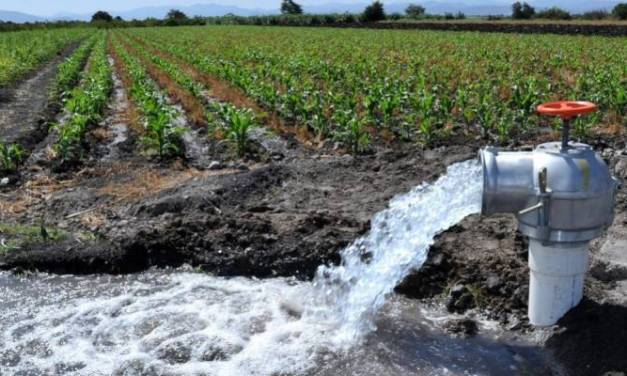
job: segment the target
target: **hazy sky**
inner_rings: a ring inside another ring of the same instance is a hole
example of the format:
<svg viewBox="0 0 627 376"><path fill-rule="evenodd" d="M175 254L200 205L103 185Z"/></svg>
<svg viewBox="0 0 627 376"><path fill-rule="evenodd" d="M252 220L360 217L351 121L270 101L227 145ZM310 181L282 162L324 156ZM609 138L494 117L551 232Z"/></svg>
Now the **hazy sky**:
<svg viewBox="0 0 627 376"><path fill-rule="evenodd" d="M256 8L277 9L281 0L0 0L0 10L6 10L23 12L37 15L48 16L60 13L89 13L99 9L111 11L122 11L147 6L182 6L200 3L212 3L228 5L235 5L247 8ZM303 5L315 5L333 3L341 3L362 2L364 1L350 0L336 1L330 0L300 0L299 3ZM489 2L509 3L509 0L490 0ZM461 2L475 3L481 3L481 1L474 0L466 1ZM382 3L388 3L399 2L399 0L393 1L384 1ZM460 2L459 0L447 0L453 2ZM442 2L448 2L445 0L438 0Z"/></svg>

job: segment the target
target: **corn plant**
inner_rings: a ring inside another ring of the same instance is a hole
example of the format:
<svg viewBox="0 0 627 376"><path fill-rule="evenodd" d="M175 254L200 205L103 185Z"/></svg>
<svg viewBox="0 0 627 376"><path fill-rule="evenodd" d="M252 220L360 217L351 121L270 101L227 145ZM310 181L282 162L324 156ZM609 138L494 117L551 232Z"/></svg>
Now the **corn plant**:
<svg viewBox="0 0 627 376"><path fill-rule="evenodd" d="M101 118L113 86L110 69L106 53L105 35L101 33L90 48L91 53L89 69L83 73L80 85L69 92L65 102L65 108L69 115L66 121L53 127L57 133L57 139L53 147L62 164L69 162L74 162L82 159L83 151L84 137L90 125L95 125Z"/></svg>
<svg viewBox="0 0 627 376"><path fill-rule="evenodd" d="M78 113L74 113L64 124L58 124L53 127L58 133L58 137L53 147L62 163L67 162L80 160L83 155L83 151L81 143L90 117Z"/></svg>
<svg viewBox="0 0 627 376"><path fill-rule="evenodd" d="M51 93L51 97L53 101L61 101L68 95L70 90L76 85L81 77L82 70L89 57L98 36L94 35L79 46L70 57L66 59L63 63L59 65L55 81Z"/></svg>
<svg viewBox="0 0 627 376"><path fill-rule="evenodd" d="M204 29L182 28L173 33L157 28L133 29L125 32L160 50L164 50L200 70L231 83L262 105L297 123L304 123L320 137L344 138L350 119L375 125L376 130L400 127L401 137L410 139L409 130L420 138L436 140L447 135L445 129L457 129L455 125L463 124L466 132L478 132L487 138L503 138L505 126L511 120L510 138L520 133L511 130L527 131L533 122L534 107L541 101L555 97L596 101L602 110L614 112L624 123L627 46L621 39L599 38L574 39L555 35L537 35L531 36L441 32L433 31L417 33L317 29L308 31L283 29L209 26ZM614 121L614 117L602 117L601 121Z"/></svg>
<svg viewBox="0 0 627 376"><path fill-rule="evenodd" d="M79 41L94 33L93 29L83 28L67 28L51 29L48 28L44 29L0 33L0 88L21 79L30 72L42 64L51 59L65 47L71 44Z"/></svg>
<svg viewBox="0 0 627 376"><path fill-rule="evenodd" d="M184 154L182 139L185 129L174 124L174 118L179 114L173 107L167 104L164 96L157 87L138 60L129 54L121 45L119 41L114 39L114 49L122 61L132 81L130 92L131 97L137 105L139 110L143 116L145 133L142 137L142 143L150 150L155 150L161 160L170 157L180 156Z"/></svg>
<svg viewBox="0 0 627 376"><path fill-rule="evenodd" d="M364 121L352 116L347 112L336 113L340 115L335 118L339 125L340 129L335 135L335 139L348 145L351 151L356 154L365 152L370 147L370 136L366 131L364 125Z"/></svg>
<svg viewBox="0 0 627 376"><path fill-rule="evenodd" d="M584 138L588 136L593 126L597 124L600 120L600 112L596 112L584 116L580 116L574 119L573 124L573 133L576 137L580 138Z"/></svg>
<svg viewBox="0 0 627 376"><path fill-rule="evenodd" d="M243 156L247 151L249 140L249 131L252 127L254 122L252 114L248 111L239 110L233 107L230 107L228 118L229 118L228 129L228 138L235 146L239 156Z"/></svg>
<svg viewBox="0 0 627 376"><path fill-rule="evenodd" d="M182 146L181 137L186 130L181 127L172 126L173 112L161 111L157 102L144 103L146 122L146 135L142 137L142 142L150 148L156 149L160 159L173 156L178 156L183 154L183 150Z"/></svg>
<svg viewBox="0 0 627 376"><path fill-rule="evenodd" d="M24 152L22 148L19 144L12 144L8 145L0 141L0 170L7 172L17 172L23 160L24 156Z"/></svg>

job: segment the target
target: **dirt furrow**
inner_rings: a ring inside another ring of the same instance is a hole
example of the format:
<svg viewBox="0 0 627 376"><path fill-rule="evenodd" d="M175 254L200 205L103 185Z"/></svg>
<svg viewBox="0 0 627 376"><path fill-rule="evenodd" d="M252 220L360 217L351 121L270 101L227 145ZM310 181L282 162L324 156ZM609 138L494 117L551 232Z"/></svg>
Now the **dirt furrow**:
<svg viewBox="0 0 627 376"><path fill-rule="evenodd" d="M53 116L57 109L50 103L50 89L56 76L58 66L66 57L70 55L77 45L73 44L62 51L58 56L48 63L31 78L21 83L6 95L6 101L0 101L0 140L9 143L20 143L26 150L30 150L45 137L47 130L46 122Z"/></svg>
<svg viewBox="0 0 627 376"><path fill-rule="evenodd" d="M109 63L112 68L113 91L103 120L97 129L91 131L90 136L94 142L94 149L96 156L96 162L109 162L117 160L121 160L132 155L137 135L136 136L129 125L130 119L131 106L127 91L116 69L114 58L109 57Z"/></svg>

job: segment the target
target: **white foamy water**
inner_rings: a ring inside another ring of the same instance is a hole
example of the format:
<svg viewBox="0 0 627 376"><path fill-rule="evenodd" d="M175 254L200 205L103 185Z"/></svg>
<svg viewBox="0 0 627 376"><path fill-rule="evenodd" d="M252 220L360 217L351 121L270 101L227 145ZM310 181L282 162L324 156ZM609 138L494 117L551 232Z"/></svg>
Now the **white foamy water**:
<svg viewBox="0 0 627 376"><path fill-rule="evenodd" d="M451 166L445 175L432 184L425 184L392 200L388 208L375 216L368 234L343 251L342 265L321 267L315 280L311 283L285 279L256 280L245 278L219 278L192 272L149 272L134 276L63 277L43 275L18 278L0 274L0 374L98 375L307 375L349 352L375 327L375 318L390 292L410 270L422 266L435 235L481 209L481 168L473 160Z"/></svg>
<svg viewBox="0 0 627 376"><path fill-rule="evenodd" d="M338 339L350 344L374 328L373 321L376 313L384 303L386 297L394 288L411 270L420 268L426 259L429 247L434 241L436 235L454 225L469 215L480 211L483 185L481 166L473 160L451 165L445 174L433 184L425 183L406 194L395 198L389 203L389 208L375 215L368 235L356 241L342 252L342 262L341 266L321 267L318 272L314 283L324 295L326 303L323 307L335 310L340 318L341 326L337 334Z"/></svg>

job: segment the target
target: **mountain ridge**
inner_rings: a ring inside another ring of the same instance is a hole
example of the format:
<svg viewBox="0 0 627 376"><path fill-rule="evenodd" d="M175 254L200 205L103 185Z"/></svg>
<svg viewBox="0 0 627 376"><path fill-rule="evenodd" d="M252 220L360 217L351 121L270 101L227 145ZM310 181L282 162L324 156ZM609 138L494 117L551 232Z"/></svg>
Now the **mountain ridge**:
<svg viewBox="0 0 627 376"><path fill-rule="evenodd" d="M194 5L182 6L156 6L136 8L124 11L109 11L114 16L119 16L126 20L151 18L164 18L168 11L173 8L179 9L191 17L196 16L210 17L231 14L246 16L278 14L280 9L251 8L229 5L223 5L212 3L199 3ZM511 5L498 2L484 2L472 4L462 1L408 1L385 4L387 13L403 13L406 7L411 3L417 3L423 5L428 13L437 14L461 12L469 16L506 15L511 12ZM592 2L585 0L541 0L528 2L538 9L556 6L574 13L603 9L609 10L621 1L605 0ZM37 16L26 13L0 10L0 20L18 23L45 21L72 20L87 21L91 20L91 14L61 13L48 17ZM356 3L329 3L317 5L303 5L304 12L317 14L328 13L361 12L370 2L364 1Z"/></svg>

